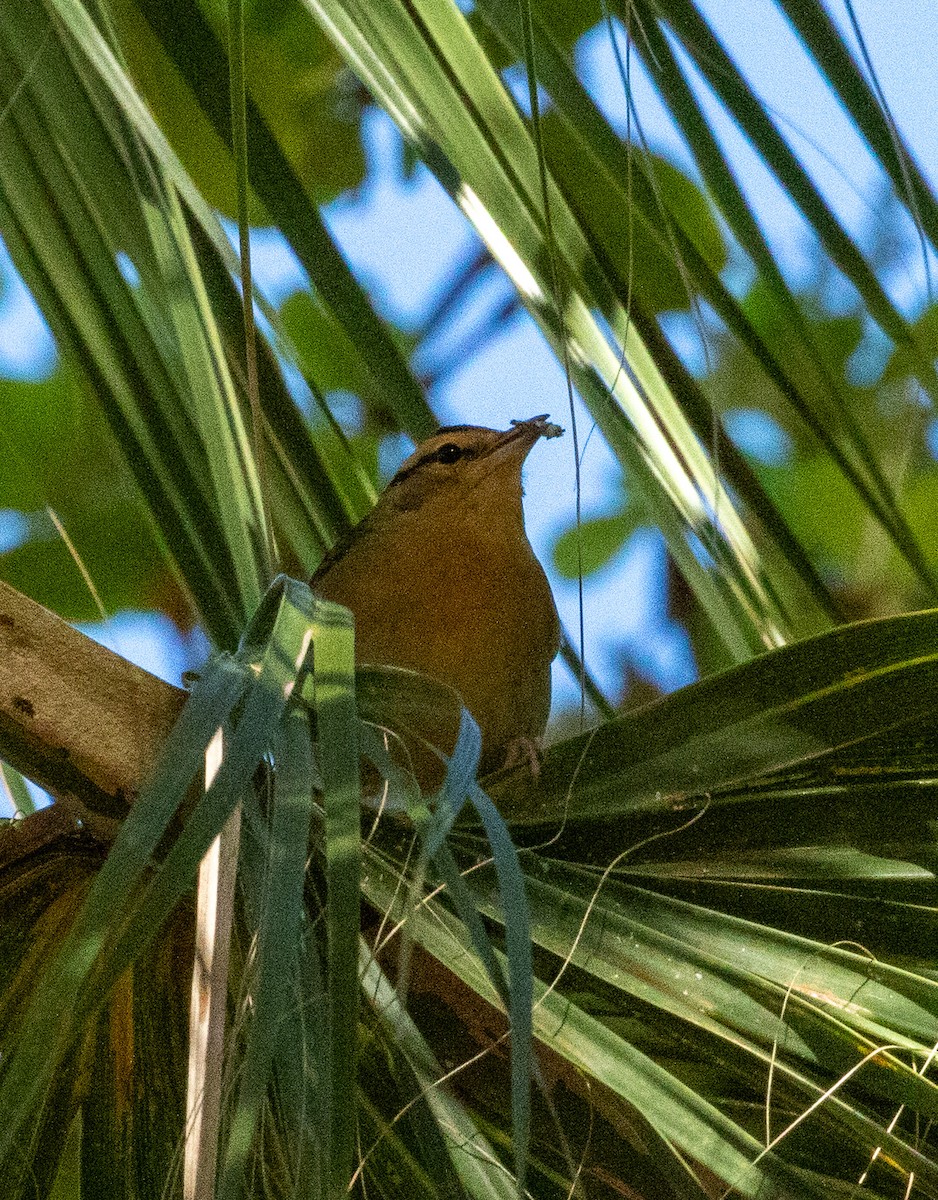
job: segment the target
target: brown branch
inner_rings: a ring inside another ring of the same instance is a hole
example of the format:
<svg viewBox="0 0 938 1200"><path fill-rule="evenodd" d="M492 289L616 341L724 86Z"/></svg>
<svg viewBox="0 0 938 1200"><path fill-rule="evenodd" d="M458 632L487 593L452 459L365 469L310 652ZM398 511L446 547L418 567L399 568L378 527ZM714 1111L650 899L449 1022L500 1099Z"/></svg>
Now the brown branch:
<svg viewBox="0 0 938 1200"><path fill-rule="evenodd" d="M98 835L110 837L136 795L186 699L184 693L101 646L40 605L0 581L0 756L83 818Z"/></svg>

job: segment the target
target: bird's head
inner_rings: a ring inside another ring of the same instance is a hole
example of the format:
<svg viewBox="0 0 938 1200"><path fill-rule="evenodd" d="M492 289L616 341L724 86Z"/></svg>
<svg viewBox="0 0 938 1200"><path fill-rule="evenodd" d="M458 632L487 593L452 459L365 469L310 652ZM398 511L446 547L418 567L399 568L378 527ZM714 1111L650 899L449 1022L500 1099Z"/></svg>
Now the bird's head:
<svg viewBox="0 0 938 1200"><path fill-rule="evenodd" d="M562 435L562 428L549 422L545 414L525 420L513 421L509 430L501 431L483 427L460 425L444 427L420 444L394 476L381 500L399 511L412 511L428 505L443 504L475 510L500 506L520 508L522 465L531 448L542 437L550 438Z"/></svg>

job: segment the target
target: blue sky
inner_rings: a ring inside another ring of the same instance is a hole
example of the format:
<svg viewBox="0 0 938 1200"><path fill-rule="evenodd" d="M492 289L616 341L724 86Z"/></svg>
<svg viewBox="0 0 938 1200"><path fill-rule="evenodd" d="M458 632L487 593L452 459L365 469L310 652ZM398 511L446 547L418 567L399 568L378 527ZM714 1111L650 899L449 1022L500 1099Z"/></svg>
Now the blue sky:
<svg viewBox="0 0 938 1200"><path fill-rule="evenodd" d="M398 136L387 116L373 111L364 124L371 175L361 191L332 205L326 215L331 229L381 312L404 327L417 325L475 243L471 229L428 172L420 167L407 181L398 174ZM777 115L778 123L852 231L863 231L875 214L874 168L846 118L768 0L700 0L733 55ZM661 615L663 558L656 534L638 536L628 553L586 581L587 663L609 685L624 644L651 679L669 689L693 679L694 667L682 632ZM459 363L430 397L440 420L505 426L510 419L545 411L568 427L566 380L531 320L522 314L510 319L481 350ZM927 176L938 187L938 124L935 120L934 64L938 47L938 6L931 0L855 0L854 6L891 109ZM811 263L805 232L792 206L760 166L728 119L707 99L719 131L789 277L797 283ZM526 476L526 513L532 543L548 569L553 539L574 520L572 445L567 438L539 444L531 455ZM24 289L14 280L4 252L0 267L9 287L0 301L0 372L23 377L45 373L55 361L52 340ZM95 633L119 651L172 679L202 650L173 642L166 626L124 615ZM625 131L625 100L605 28L599 27L583 39L576 55L582 74L610 120ZM277 237L261 231L254 239L255 277L275 303L305 283L303 273ZM691 158L665 117L650 85L636 68L632 79L637 108L650 143L690 170ZM589 441L583 465L582 508L586 516L608 508L618 469L598 436ZM508 296L507 284L489 272L446 337L458 343ZM893 285L899 300L910 306L922 297L921 266L915 261ZM553 579L563 623L574 632L578 623L576 586ZM554 689L562 704L576 702L574 681L558 666ZM848 28L843 3L829 4L836 21ZM582 444L590 424L582 408L578 414ZM740 436L759 436L746 426ZM693 362L694 346L683 347Z"/></svg>

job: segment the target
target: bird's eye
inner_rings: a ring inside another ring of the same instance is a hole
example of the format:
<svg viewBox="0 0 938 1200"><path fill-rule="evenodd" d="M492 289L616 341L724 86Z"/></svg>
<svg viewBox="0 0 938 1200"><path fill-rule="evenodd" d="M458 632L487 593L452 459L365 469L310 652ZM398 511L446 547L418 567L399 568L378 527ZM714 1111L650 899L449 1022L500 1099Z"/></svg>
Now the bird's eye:
<svg viewBox="0 0 938 1200"><path fill-rule="evenodd" d="M463 456L464 452L462 448L454 443L445 443L439 450L436 456L438 461L444 464L450 464L454 463Z"/></svg>

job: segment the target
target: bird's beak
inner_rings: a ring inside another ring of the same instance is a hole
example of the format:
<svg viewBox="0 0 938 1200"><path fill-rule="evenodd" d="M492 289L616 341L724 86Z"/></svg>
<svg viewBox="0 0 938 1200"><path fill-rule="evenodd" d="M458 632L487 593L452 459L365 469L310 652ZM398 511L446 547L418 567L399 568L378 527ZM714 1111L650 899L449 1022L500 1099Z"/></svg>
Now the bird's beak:
<svg viewBox="0 0 938 1200"><path fill-rule="evenodd" d="M500 461L517 457L524 458L540 437L551 438L562 436L563 428L550 422L546 413L529 419L511 421L511 429L502 433L490 452L491 456Z"/></svg>

